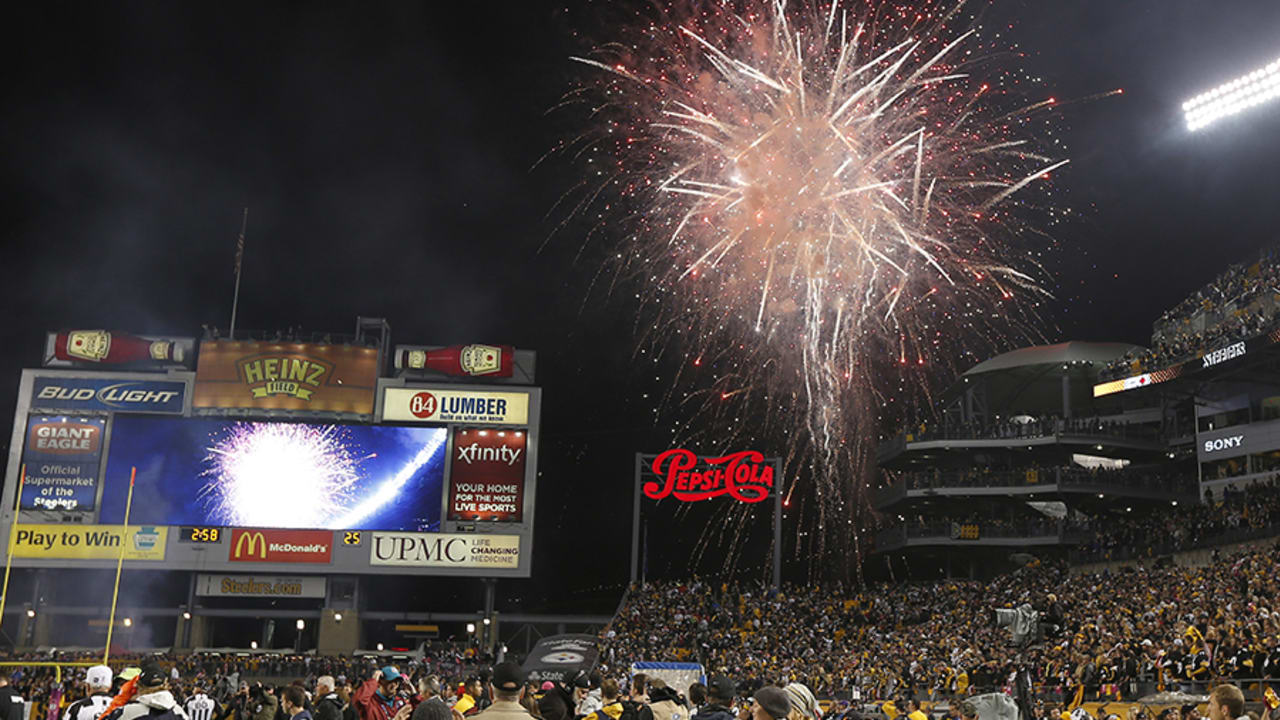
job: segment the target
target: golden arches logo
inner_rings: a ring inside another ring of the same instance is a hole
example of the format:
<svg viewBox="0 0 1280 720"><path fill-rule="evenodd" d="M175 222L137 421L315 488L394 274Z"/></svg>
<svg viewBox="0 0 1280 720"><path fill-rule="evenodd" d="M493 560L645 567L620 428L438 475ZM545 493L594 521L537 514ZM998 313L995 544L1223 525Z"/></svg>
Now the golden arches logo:
<svg viewBox="0 0 1280 720"><path fill-rule="evenodd" d="M242 532L236 541L234 549L234 557L238 559L246 557L245 548L247 543L248 556L252 557L256 551L260 559L266 560L267 554L267 543L262 532L258 531L252 532Z"/></svg>

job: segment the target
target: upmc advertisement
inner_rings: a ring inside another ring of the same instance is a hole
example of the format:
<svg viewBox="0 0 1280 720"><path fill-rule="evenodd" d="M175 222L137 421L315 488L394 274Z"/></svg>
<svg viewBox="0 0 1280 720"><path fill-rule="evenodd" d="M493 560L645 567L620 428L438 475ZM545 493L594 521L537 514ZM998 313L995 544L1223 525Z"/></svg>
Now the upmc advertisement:
<svg viewBox="0 0 1280 720"><path fill-rule="evenodd" d="M188 419L121 415L115 418L106 466L100 523L118 523L123 520L131 466L138 469L130 522L166 525L433 531L440 529L447 431L441 428Z"/></svg>
<svg viewBox="0 0 1280 720"><path fill-rule="evenodd" d="M87 511L94 509L98 486L98 476L104 433L105 421L100 418L74 418L66 416L32 415L29 420L22 463L26 469L20 508L26 510Z"/></svg>
<svg viewBox="0 0 1280 720"><path fill-rule="evenodd" d="M522 522L523 492L527 449L525 432L461 428L456 431L454 438L448 516L449 520L501 522Z"/></svg>

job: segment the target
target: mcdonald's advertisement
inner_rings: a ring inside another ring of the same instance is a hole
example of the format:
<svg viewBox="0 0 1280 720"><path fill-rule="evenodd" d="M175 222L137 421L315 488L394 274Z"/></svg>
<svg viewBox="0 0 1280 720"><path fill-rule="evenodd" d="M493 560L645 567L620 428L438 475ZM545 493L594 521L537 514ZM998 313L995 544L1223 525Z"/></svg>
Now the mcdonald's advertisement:
<svg viewBox="0 0 1280 720"><path fill-rule="evenodd" d="M131 468L138 468L129 522L174 526L430 532L441 530L448 432L446 428L185 418L124 414L114 417L103 479L99 522L123 523Z"/></svg>
<svg viewBox="0 0 1280 720"><path fill-rule="evenodd" d="M160 526L131 525L126 528L118 525L22 524L17 525L13 533L14 539L13 554L14 558L112 560L119 559L122 550L124 560L164 560L168 528Z"/></svg>
<svg viewBox="0 0 1280 720"><path fill-rule="evenodd" d="M332 557L333 535L332 531L260 529L234 529L232 533L228 559L233 562L312 563L329 563Z"/></svg>
<svg viewBox="0 0 1280 720"><path fill-rule="evenodd" d="M361 346L214 340L201 343L192 403L196 408L246 408L339 412L372 415L378 372L378 349Z"/></svg>

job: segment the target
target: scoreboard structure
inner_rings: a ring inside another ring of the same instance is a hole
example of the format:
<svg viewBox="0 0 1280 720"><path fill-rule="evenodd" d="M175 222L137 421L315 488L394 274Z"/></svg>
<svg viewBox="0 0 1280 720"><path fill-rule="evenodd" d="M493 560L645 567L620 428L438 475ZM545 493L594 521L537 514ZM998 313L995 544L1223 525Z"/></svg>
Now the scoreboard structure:
<svg viewBox="0 0 1280 720"><path fill-rule="evenodd" d="M384 372L389 349L378 344L208 340L196 344L192 339L141 337L101 331L50 334L47 366L22 371L0 516L16 568L112 569L122 556L125 568L243 576L405 574L524 578L530 575L536 490L541 389L532 385L534 353L501 346L396 349L396 357L443 357L446 363ZM249 579L245 588L275 587Z"/></svg>

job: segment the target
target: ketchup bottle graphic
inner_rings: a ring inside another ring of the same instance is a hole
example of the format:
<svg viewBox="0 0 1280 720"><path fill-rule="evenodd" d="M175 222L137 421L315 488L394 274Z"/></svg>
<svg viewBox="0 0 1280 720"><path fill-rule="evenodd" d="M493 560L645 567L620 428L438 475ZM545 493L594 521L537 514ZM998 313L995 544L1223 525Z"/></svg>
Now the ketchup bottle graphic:
<svg viewBox="0 0 1280 720"><path fill-rule="evenodd" d="M478 376L511 377L512 373L514 350L513 346L471 344L451 346L434 350L400 350L395 357L395 366L400 369L429 370L453 376Z"/></svg>
<svg viewBox="0 0 1280 720"><path fill-rule="evenodd" d="M169 340L150 340L133 335L102 330L73 330L57 334L54 349L56 358L65 361L111 364L132 364L150 362L183 362L182 348Z"/></svg>

